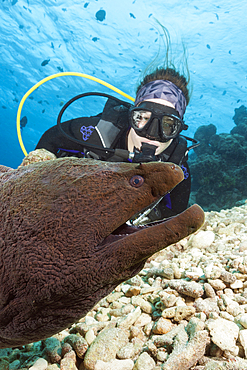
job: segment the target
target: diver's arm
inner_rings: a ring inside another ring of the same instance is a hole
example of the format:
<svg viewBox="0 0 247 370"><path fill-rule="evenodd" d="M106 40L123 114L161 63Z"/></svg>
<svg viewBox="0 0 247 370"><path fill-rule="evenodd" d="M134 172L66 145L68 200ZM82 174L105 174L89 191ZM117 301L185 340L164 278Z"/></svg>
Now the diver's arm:
<svg viewBox="0 0 247 370"><path fill-rule="evenodd" d="M156 206L154 210L152 210L148 216L151 221L153 221L174 216L184 211L188 206L189 199L191 187L191 178L189 168L187 162L183 162L184 169L185 179L174 188L170 193L166 195L160 203Z"/></svg>
<svg viewBox="0 0 247 370"><path fill-rule="evenodd" d="M183 163L183 169L185 177L184 180L180 183L170 192L171 208L172 215L175 215L180 213L184 211L188 206L191 188L191 178L189 168L187 163Z"/></svg>

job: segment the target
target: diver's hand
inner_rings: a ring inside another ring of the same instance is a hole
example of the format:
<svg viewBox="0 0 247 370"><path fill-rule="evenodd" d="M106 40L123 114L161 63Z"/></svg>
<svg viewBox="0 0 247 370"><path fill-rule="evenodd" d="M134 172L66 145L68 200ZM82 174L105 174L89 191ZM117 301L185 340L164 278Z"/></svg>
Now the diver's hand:
<svg viewBox="0 0 247 370"><path fill-rule="evenodd" d="M156 146L148 144L149 143L143 143L140 152L136 152L134 156L133 161L135 163L148 162L157 161L157 157L155 156L155 152L157 148Z"/></svg>

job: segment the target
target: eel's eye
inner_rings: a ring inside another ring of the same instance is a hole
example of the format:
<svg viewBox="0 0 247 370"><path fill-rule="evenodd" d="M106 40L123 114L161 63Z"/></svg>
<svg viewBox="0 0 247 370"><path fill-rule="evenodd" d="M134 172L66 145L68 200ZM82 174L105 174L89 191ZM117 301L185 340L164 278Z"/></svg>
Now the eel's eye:
<svg viewBox="0 0 247 370"><path fill-rule="evenodd" d="M136 188L140 187L142 186L144 182L144 178L138 175L134 175L130 180L130 185Z"/></svg>

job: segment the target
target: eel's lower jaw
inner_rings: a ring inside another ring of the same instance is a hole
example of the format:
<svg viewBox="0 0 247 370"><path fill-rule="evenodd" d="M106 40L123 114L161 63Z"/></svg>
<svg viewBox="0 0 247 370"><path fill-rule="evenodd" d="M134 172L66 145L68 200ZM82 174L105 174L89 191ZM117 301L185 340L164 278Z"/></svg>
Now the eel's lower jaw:
<svg viewBox="0 0 247 370"><path fill-rule="evenodd" d="M123 224L116 229L99 244L99 246L104 246L108 244L110 244L123 238L129 235L158 224L163 223L169 220L174 217L172 217L164 220L156 221L144 225L138 226L133 225L126 224L128 223Z"/></svg>

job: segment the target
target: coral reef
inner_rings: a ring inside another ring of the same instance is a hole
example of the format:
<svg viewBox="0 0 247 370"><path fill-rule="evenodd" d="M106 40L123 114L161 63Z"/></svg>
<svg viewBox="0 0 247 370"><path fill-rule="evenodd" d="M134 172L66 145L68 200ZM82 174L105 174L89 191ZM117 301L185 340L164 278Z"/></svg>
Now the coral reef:
<svg viewBox="0 0 247 370"><path fill-rule="evenodd" d="M225 133L216 134L217 130L215 126L211 124L200 126L193 137L201 142L200 146L194 149L194 154L190 157L189 162L192 175L192 191L191 200L195 201L207 211L230 208L237 204L241 205L247 197L247 190L246 186L247 174L247 165L246 161L247 157L247 111L246 107L242 105L241 107L235 109L235 114L233 118L236 125L229 134Z"/></svg>

